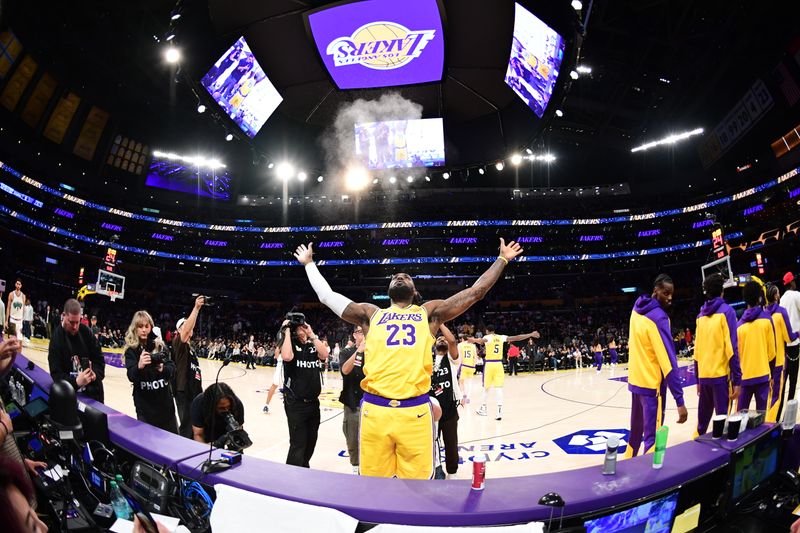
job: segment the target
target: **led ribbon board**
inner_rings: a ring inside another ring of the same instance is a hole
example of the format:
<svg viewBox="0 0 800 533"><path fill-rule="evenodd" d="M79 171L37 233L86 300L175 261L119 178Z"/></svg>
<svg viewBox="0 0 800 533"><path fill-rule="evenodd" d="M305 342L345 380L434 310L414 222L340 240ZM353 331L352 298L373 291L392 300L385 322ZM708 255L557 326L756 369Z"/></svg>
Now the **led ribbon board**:
<svg viewBox="0 0 800 533"><path fill-rule="evenodd" d="M444 41L440 8L438 0L366 0L345 3L313 11L306 15L306 24L323 63L335 85L340 89L377 88L441 81L443 75L444 61Z"/></svg>

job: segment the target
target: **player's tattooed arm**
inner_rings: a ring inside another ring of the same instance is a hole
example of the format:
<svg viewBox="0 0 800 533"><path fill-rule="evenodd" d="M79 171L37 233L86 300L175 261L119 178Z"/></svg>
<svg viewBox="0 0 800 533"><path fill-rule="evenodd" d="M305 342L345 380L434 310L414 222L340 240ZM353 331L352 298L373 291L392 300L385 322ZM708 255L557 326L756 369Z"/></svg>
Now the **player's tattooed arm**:
<svg viewBox="0 0 800 533"><path fill-rule="evenodd" d="M523 251L518 243L511 241L507 245L501 237L500 242L500 253L497 260L491 266L475 283L472 287L463 290L445 300L435 300L424 304L429 314L432 332L438 329L440 324L451 320L459 316L477 302L484 298L487 293L500 277L506 265Z"/></svg>

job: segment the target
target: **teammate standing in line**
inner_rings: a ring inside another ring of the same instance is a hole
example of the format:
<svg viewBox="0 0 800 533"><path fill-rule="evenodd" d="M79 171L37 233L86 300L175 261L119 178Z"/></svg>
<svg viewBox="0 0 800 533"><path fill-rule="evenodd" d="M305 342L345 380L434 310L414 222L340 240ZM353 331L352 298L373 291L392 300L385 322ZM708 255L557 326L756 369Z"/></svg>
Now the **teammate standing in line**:
<svg viewBox="0 0 800 533"><path fill-rule="evenodd" d="M504 379L505 375L502 363L504 342L515 342L532 338L539 338L539 333L535 331L525 334L510 336L495 334L495 327L491 325L486 325L487 334L479 339L469 337L468 342L483 344L485 348L483 379L483 392L482 403L476 413L481 416L487 416L487 406L489 390L495 388L497 408L496 420L502 420L503 393Z"/></svg>
<svg viewBox="0 0 800 533"><path fill-rule="evenodd" d="M781 297L780 302L781 306L786 309L790 320L789 324L793 331L800 332L800 294L797 290L795 278L793 273L787 272L783 277L783 283L785 287L784 293ZM786 349L785 383L788 390L788 400L794 399L797 385L800 347L800 339L796 339L789 344ZM780 406L778 416L780 419Z"/></svg>
<svg viewBox="0 0 800 533"><path fill-rule="evenodd" d="M785 361L786 345L798 338L798 333L792 330L787 310L780 306L780 290L775 284L767 284L767 302L771 302L765 308L766 312L771 315L776 334L776 356L775 365L772 371L772 386L766 421L776 423L781 407L783 392L783 372Z"/></svg>
<svg viewBox="0 0 800 533"><path fill-rule="evenodd" d="M736 319L736 313L723 299L724 279L721 274L715 273L710 275L704 280L703 289L706 299L697 318L694 355L695 374L698 381L698 413L697 436L706 432L713 413L720 415L729 413L729 404L740 395L742 374L739 361Z"/></svg>
<svg viewBox="0 0 800 533"><path fill-rule="evenodd" d="M682 387L678 373L678 365L668 317L666 311L671 305L674 286L671 278L663 273L655 279L652 296L643 295L638 298L631 314L629 329L629 366L628 388L632 395L631 427L628 447L624 457L638 456L640 446L644 441L644 453L653 452L656 431L662 424L666 400L665 394L667 385L676 402L679 416L677 423L686 423L688 412L684 404Z"/></svg>
<svg viewBox="0 0 800 533"><path fill-rule="evenodd" d="M25 343L22 326L23 326L24 308L26 296L21 292L22 284L21 279L16 279L14 291L10 292L8 298L8 304L6 308L6 325L14 323L16 328L16 335Z"/></svg>
<svg viewBox="0 0 800 533"><path fill-rule="evenodd" d="M742 368L742 389L738 401L738 410L747 409L755 395L756 410L766 410L770 392L771 372L776 356L776 339L772 317L762 307L763 290L760 284L754 281L749 281L743 288L742 295L747 307L739 321L737 329L739 349Z"/></svg>
<svg viewBox="0 0 800 533"><path fill-rule="evenodd" d="M460 341L457 346L459 357L461 364L459 372L460 381L462 385L462 405L466 405L470 403L470 397L472 390L473 377L475 373L475 368L478 357L476 348L474 344L467 341L467 334L459 334Z"/></svg>
<svg viewBox="0 0 800 533"><path fill-rule="evenodd" d="M360 473L367 476L430 479L434 472L433 425L432 409L429 394L433 364L431 352L435 334L442 324L459 316L484 297L500 277L509 262L522 253L521 245L500 239L499 255L492 265L472 286L444 300L433 300L414 306L415 286L411 276L402 272L392 276L388 289L391 305L388 309L380 309L372 303L356 303L332 290L313 262L312 244L299 246L294 255L305 268L307 276L320 301L348 323L362 326L366 336L365 359L360 434Z"/></svg>

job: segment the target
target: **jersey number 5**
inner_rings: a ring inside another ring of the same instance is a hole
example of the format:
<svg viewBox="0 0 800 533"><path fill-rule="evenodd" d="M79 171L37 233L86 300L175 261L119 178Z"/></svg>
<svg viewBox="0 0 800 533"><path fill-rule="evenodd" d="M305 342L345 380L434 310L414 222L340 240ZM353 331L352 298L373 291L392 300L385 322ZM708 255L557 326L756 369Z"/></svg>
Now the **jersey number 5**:
<svg viewBox="0 0 800 533"><path fill-rule="evenodd" d="M392 324L387 324L387 330L389 334L386 342L387 346L398 346L402 343L405 346L412 346L416 343L415 330L413 324L404 324L400 325ZM401 328L406 334L401 341L400 339L396 339L397 334L400 332Z"/></svg>

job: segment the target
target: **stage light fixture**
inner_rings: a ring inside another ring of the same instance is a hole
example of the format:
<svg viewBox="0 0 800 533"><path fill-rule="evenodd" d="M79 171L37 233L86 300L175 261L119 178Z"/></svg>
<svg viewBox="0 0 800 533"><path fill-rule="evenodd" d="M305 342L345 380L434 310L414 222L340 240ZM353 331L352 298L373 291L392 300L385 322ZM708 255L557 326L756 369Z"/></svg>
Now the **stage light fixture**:
<svg viewBox="0 0 800 533"><path fill-rule="evenodd" d="M555 115L558 117L563 117L564 114L562 110L558 109L555 111Z"/></svg>
<svg viewBox="0 0 800 533"><path fill-rule="evenodd" d="M173 40L175 38L176 34L174 32L170 32L166 35L165 40L165 41L169 42Z"/></svg>
<svg viewBox="0 0 800 533"><path fill-rule="evenodd" d="M168 63L173 64L178 63L181 58L181 54L179 50L175 47L170 45L165 52L165 59Z"/></svg>
<svg viewBox="0 0 800 533"><path fill-rule="evenodd" d="M495 164L495 168L498 170L496 171L502 171L504 168L504 162L500 161L499 161Z"/></svg>
<svg viewBox="0 0 800 533"><path fill-rule="evenodd" d="M307 175L304 171L300 171L297 175L297 179L302 182L306 180L307 176Z"/></svg>
<svg viewBox="0 0 800 533"><path fill-rule="evenodd" d="M581 0L572 0L571 5L576 11L581 11L583 7Z"/></svg>
<svg viewBox="0 0 800 533"><path fill-rule="evenodd" d="M480 175L484 175L485 174L485 170L483 168L479 168L478 171L478 172Z"/></svg>
<svg viewBox="0 0 800 533"><path fill-rule="evenodd" d="M374 178L373 180L373 184L378 184L379 180L378 178Z"/></svg>
<svg viewBox="0 0 800 533"><path fill-rule="evenodd" d="M225 140L228 142L232 141L234 137L233 134L229 133L227 135L226 133Z"/></svg>
<svg viewBox="0 0 800 533"><path fill-rule="evenodd" d="M412 183L414 179L413 176L409 175L406 179L408 183Z"/></svg>
<svg viewBox="0 0 800 533"><path fill-rule="evenodd" d="M424 178L426 182L430 182L431 181L430 177L426 175Z"/></svg>
<svg viewBox="0 0 800 533"><path fill-rule="evenodd" d="M197 112L201 114L205 112L206 110L206 106L203 104L199 104L197 107Z"/></svg>
<svg viewBox="0 0 800 533"><path fill-rule="evenodd" d="M324 181L324 177L320 175L321 176L318 176L317 180L320 184L321 183Z"/></svg>
<svg viewBox="0 0 800 533"><path fill-rule="evenodd" d="M180 9L176 9L171 12L171 17L169 18L173 21L176 21L180 19L182 15Z"/></svg>
<svg viewBox="0 0 800 533"><path fill-rule="evenodd" d="M442 175L442 176L444 180L448 180L450 176L449 172L444 172Z"/></svg>
<svg viewBox="0 0 800 533"><path fill-rule="evenodd" d="M267 165L268 170L269 169L273 169L274 165L274 163L272 163L272 162Z"/></svg>
<svg viewBox="0 0 800 533"><path fill-rule="evenodd" d="M275 170L277 177L285 181L291 178L294 174L294 168L289 163L283 162L276 166Z"/></svg>
<svg viewBox="0 0 800 533"><path fill-rule="evenodd" d="M362 190L367 186L370 176L366 169L360 166L355 166L347 169L345 176L345 182L348 189L353 190Z"/></svg>
<svg viewBox="0 0 800 533"><path fill-rule="evenodd" d="M569 73L571 79L576 80L579 78L579 74L577 71L573 70Z"/></svg>
<svg viewBox="0 0 800 533"><path fill-rule="evenodd" d="M513 154L511 158L511 162L514 166L518 166L522 161L522 156L519 154Z"/></svg>
<svg viewBox="0 0 800 533"><path fill-rule="evenodd" d="M389 181L391 184L395 184L396 182L396 178L395 176L391 176L389 177Z"/></svg>
<svg viewBox="0 0 800 533"><path fill-rule="evenodd" d="M576 67L576 71L581 74L590 74L592 71L591 67L590 67L586 65L580 65Z"/></svg>
<svg viewBox="0 0 800 533"><path fill-rule="evenodd" d="M631 152L635 152L647 150L654 147L665 144L674 144L679 141L684 140L692 136L699 135L704 132L703 128L696 128L694 130L678 134L674 134L659 140L644 144L631 149Z"/></svg>

